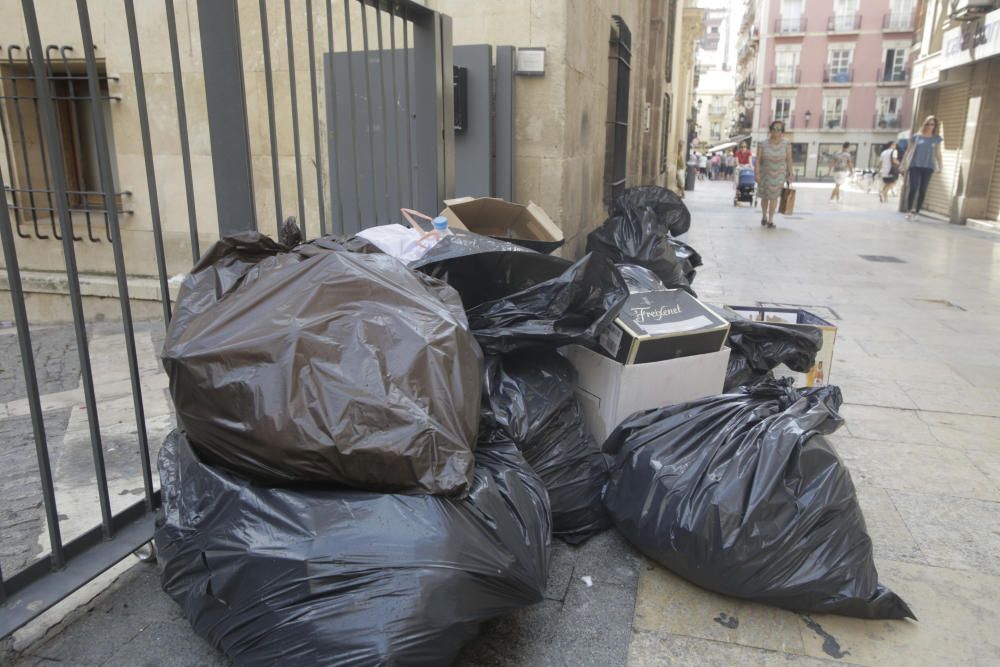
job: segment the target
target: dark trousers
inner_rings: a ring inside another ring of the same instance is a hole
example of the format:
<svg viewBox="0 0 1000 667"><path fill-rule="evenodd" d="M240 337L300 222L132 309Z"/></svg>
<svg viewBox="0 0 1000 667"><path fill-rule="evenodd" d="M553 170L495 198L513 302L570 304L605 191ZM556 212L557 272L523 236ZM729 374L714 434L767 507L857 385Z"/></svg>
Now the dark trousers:
<svg viewBox="0 0 1000 667"><path fill-rule="evenodd" d="M908 171L907 194L907 211L919 212L922 207L931 176L934 172L933 168L917 167L911 166ZM914 200L917 201L914 207Z"/></svg>

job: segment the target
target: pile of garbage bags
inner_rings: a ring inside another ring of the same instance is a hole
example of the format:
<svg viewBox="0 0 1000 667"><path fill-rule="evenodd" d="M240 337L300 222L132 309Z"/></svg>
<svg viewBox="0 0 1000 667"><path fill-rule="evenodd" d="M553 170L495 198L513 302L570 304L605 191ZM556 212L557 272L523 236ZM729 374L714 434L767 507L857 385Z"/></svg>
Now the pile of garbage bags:
<svg viewBox="0 0 1000 667"><path fill-rule="evenodd" d="M167 437L159 456L164 517L155 534L164 590L178 602L195 631L239 665L299 665L448 664L486 619L541 600L547 575L550 521L545 488L511 443L481 443L475 453L474 479L464 500L432 495L383 494L342 488L293 489L268 486L201 462L184 436L175 432Z"/></svg>
<svg viewBox="0 0 1000 667"><path fill-rule="evenodd" d="M691 225L690 213L679 196L664 188L656 186L643 186L626 189L610 206L608 219L587 237L587 251L606 256L615 263L637 265L652 271L667 288L681 288L695 294L691 286L697 266L701 265L701 257L689 246L671 238L686 233Z"/></svg>
<svg viewBox="0 0 1000 667"><path fill-rule="evenodd" d="M834 613L867 618L899 619L916 617L902 599L878 583L870 537L848 472L825 437L844 422L838 413L842 397L837 387L795 390L788 381L765 380L739 391L631 415L610 435L603 449L615 457L605 503L619 530L645 555L694 583L717 592L797 610Z"/></svg>
<svg viewBox="0 0 1000 667"><path fill-rule="evenodd" d="M725 307L715 307L716 311L731 323L726 345L731 348L724 390L728 391L739 386L751 384L771 376L771 371L782 363L794 371L805 373L811 369L823 342L822 332L818 327L799 325L789 325L776 322L759 322L750 320Z"/></svg>

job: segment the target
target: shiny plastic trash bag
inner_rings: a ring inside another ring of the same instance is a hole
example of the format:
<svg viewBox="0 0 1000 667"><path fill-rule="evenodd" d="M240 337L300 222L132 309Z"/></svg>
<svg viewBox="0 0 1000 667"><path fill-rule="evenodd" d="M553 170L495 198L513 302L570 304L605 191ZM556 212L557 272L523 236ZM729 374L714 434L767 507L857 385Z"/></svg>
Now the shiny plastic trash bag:
<svg viewBox="0 0 1000 667"><path fill-rule="evenodd" d="M569 362L554 350L516 352L501 356L488 356L485 363L484 404L482 430L498 429L512 441L545 484L552 508L554 534L569 543L576 544L609 527L610 521L600 499L609 476L608 461L584 424L581 408L574 394L575 372Z"/></svg>
<svg viewBox="0 0 1000 667"><path fill-rule="evenodd" d="M840 389L832 386L803 390L792 390L789 382L766 380L743 390L631 415L609 437L603 448L615 457L605 503L618 528L645 555L692 582L716 592L803 611L826 612L860 617L896 619L914 616L903 600L878 583L869 534L848 471L824 436L840 427Z"/></svg>
<svg viewBox="0 0 1000 667"><path fill-rule="evenodd" d="M474 482L467 497L461 500L438 496L385 494L351 490L271 488L200 462L183 436L175 432L167 437L159 456L163 509L155 534L163 589L179 604L195 631L239 665L448 665L463 644L475 635L481 622L542 600L545 587L551 538L549 508L544 486L512 445L482 445L477 450Z"/></svg>
<svg viewBox="0 0 1000 667"><path fill-rule="evenodd" d="M680 198L665 189L652 186L629 189L612 204L609 219L587 236L587 251L603 255L617 263L637 264L653 271L668 288L682 288L694 294L688 275L693 275L693 267L689 259L680 259L670 241L670 236L684 233L690 227L690 214Z"/></svg>
<svg viewBox="0 0 1000 667"><path fill-rule="evenodd" d="M464 495L472 480L481 391L481 353L470 331L458 295L448 286L409 269L386 254L365 255L333 250L316 241L289 252L275 252L262 240L252 254L242 245L234 261L228 239L192 271L178 296L178 314L168 329L163 355L179 423L205 460L264 482L283 483L332 482L366 490ZM265 257L251 266L247 258Z"/></svg>
<svg viewBox="0 0 1000 667"><path fill-rule="evenodd" d="M471 254L458 254L454 246L432 249L423 260L434 259L430 264L421 264L421 270L448 283L458 291L465 306L470 328L485 352L502 353L533 347L555 347L568 344L595 345L604 329L611 325L628 296L627 285L610 261L599 255L587 255L575 263L559 258L519 248L515 251L495 251L496 244L512 245L484 237L485 241L465 245ZM492 250L476 252L483 244ZM452 243L450 236L439 245Z"/></svg>
<svg viewBox="0 0 1000 667"><path fill-rule="evenodd" d="M782 364L794 371L805 373L811 369L823 341L822 332L818 327L752 321L725 307L713 307L719 314L730 322L730 331L726 345L731 349L725 385L725 390L752 383L768 376L771 370Z"/></svg>
<svg viewBox="0 0 1000 667"><path fill-rule="evenodd" d="M651 271L644 267L633 264L617 264L616 267L626 283L630 294L654 291L666 291L667 289L659 278Z"/></svg>

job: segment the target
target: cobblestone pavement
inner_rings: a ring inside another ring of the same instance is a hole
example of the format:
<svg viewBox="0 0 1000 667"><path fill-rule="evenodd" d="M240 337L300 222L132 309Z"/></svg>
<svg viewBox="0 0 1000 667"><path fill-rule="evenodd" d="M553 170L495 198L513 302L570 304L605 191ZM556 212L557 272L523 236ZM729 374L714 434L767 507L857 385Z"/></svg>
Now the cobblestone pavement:
<svg viewBox="0 0 1000 667"><path fill-rule="evenodd" d="M459 656L459 666L514 665L758 665L1000 665L1000 606L1000 389L1000 237L925 219L908 223L873 196L849 190L842 205L828 205L829 186L800 184L796 215L779 217L777 230L759 228L758 211L732 208L730 184L700 182L688 198L694 221L688 240L706 259L694 286L706 301L735 304L766 302L801 305L831 314L839 328L830 380L844 390L846 427L830 438L852 475L873 541L881 580L908 601L921 621L873 621L818 614L809 616L706 592L641 557L612 530L577 548L557 544L544 602L487 624ZM190 630L176 606L160 591L154 567L140 564L125 573L113 587L13 662L14 667L60 664L188 666L226 664L225 659ZM900 262L869 262L859 255L895 256Z"/></svg>

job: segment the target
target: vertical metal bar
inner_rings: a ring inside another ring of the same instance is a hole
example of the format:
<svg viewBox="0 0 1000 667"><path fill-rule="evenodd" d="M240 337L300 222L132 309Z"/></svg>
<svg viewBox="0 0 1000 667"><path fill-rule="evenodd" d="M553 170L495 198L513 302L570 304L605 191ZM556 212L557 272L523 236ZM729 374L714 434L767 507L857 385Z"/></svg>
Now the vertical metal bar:
<svg viewBox="0 0 1000 667"><path fill-rule="evenodd" d="M403 23L404 37L404 70L405 92L405 125L408 162L407 169L407 177L409 188L409 196L408 207L412 209L415 205L415 197L413 177L413 163L414 157L411 128L412 122L410 81L409 34L409 11L408 6L404 6L404 19Z"/></svg>
<svg viewBox="0 0 1000 667"><path fill-rule="evenodd" d="M309 61L311 100L313 123L314 153L314 165L316 173L317 191L320 227L320 236L326 236L326 229L325 199L323 192L323 182L320 135L319 130L319 111L317 89L317 76L315 54L315 44L313 23L312 0L306 0L307 32L307 40L309 52Z"/></svg>
<svg viewBox="0 0 1000 667"><path fill-rule="evenodd" d="M399 102L396 58L395 25L397 17L395 13L395 0L390 0L389 5L390 27L390 50L391 64L393 121L395 140L395 150L396 154L394 162L396 177L397 206L403 207L401 177L401 169L402 155L400 150L401 134L399 126L400 106Z"/></svg>
<svg viewBox="0 0 1000 667"><path fill-rule="evenodd" d="M355 100L355 94L352 57L353 53L350 8L351 0L343 0L344 8L346 36L348 84L349 89L348 96L351 128L356 127ZM361 212L359 174L357 151L357 136L352 133L351 140L356 211L358 225L360 226L362 217Z"/></svg>
<svg viewBox="0 0 1000 667"><path fill-rule="evenodd" d="M391 163L389 159L389 130L387 110L390 101L385 95L385 60L386 54L384 49L383 40L382 18L380 8L380 0L375 3L375 14L377 41L379 56L379 94L383 97L381 106L382 110L382 125L385 181L384 194L387 222L391 222L394 217L391 212L389 178L391 167Z"/></svg>
<svg viewBox="0 0 1000 667"><path fill-rule="evenodd" d="M269 29L266 0L259 0L259 9L262 38L262 47L268 116L269 135L272 169L273 190L276 221L276 230L280 230L283 219L282 212L280 174L274 106L273 77L270 50Z"/></svg>
<svg viewBox="0 0 1000 667"><path fill-rule="evenodd" d="M376 170L374 145L373 118L371 91L371 81L369 62L369 52L366 1L359 2L361 15L366 100L368 124L368 141L371 172L372 214L375 224L379 224L378 210L376 196ZM365 221L359 218L359 229L365 226Z"/></svg>
<svg viewBox="0 0 1000 667"><path fill-rule="evenodd" d="M67 272L67 280L79 358L97 484L97 488L102 517L103 534L107 538L111 537L111 513L101 436L88 345L72 232L66 197L67 183L60 147L55 139L58 135L58 127L54 108L41 62L37 57L32 64L35 77L36 92L41 108L44 133L52 140L45 142L53 168L59 219L62 229L62 243ZM21 0L22 7L31 47L37 54L42 51L40 35L33 0Z"/></svg>
<svg viewBox="0 0 1000 667"><path fill-rule="evenodd" d="M13 97L15 113L15 119L17 123L22 156L28 193L28 197L35 235L40 239L49 239L48 235L43 235L38 226L37 208L34 195L34 185L32 180L30 162L28 152L22 112L20 106L21 100L30 98L20 96L20 81L13 80ZM16 72L13 59L15 50L20 51L20 46L10 46L8 50L8 63L12 72ZM41 140L41 131L39 127L39 139Z"/></svg>
<svg viewBox="0 0 1000 667"><path fill-rule="evenodd" d="M76 107L75 100L69 100L71 131L74 151L77 157L75 163L78 186L81 191L86 190L81 157L83 153L80 140L80 133L81 129ZM69 61L66 55L67 51L72 51L71 47L65 46L59 49L71 96L75 96L74 82ZM91 242L98 242L101 240L93 236L92 222L89 201L84 199L83 206L88 237ZM48 60L48 49L59 48L50 45L46 52Z"/></svg>
<svg viewBox="0 0 1000 667"><path fill-rule="evenodd" d="M327 95L327 99L330 104L333 117L333 130L328 129L327 147L328 163L328 169L331 179L335 181L338 212L338 222L331 221L331 233L339 226L340 234L344 233L344 218L343 201L340 183L340 174L341 170L336 163L336 153L335 146L330 144L329 135L332 134L336 142L339 121L337 107L336 76L334 64L333 13L332 0L326 0L327 34L330 63L330 76L331 94ZM331 219L334 214L331 204Z"/></svg>
<svg viewBox="0 0 1000 667"><path fill-rule="evenodd" d="M304 238L306 237L306 219L304 207L303 181L301 161L301 153L298 117L297 94L295 74L293 30L290 0L284 2L286 29L286 37L288 56L288 68L294 151L296 178L299 226Z"/></svg>
<svg viewBox="0 0 1000 667"><path fill-rule="evenodd" d="M63 550L43 416L30 333L14 239L11 233L9 213L5 202L0 208L0 239L2 243L11 301L25 381L27 399L34 437L36 455L53 564L60 568L64 562ZM2 173L0 173L0 192L5 188Z"/></svg>
<svg viewBox="0 0 1000 667"><path fill-rule="evenodd" d="M111 238L115 263L115 273L119 296L136 425L147 510L153 511L153 486L138 361L129 295L120 225L118 216L116 192L109 153L110 146L103 111L101 107L102 101L89 14L85 0L77 0L77 10L86 66L99 173L104 196L106 213L112 232Z"/></svg>
<svg viewBox="0 0 1000 667"><path fill-rule="evenodd" d="M60 237L56 225L55 217L51 214L55 210L52 197L52 183L49 172L48 161L46 155L46 151L43 149L39 151L42 162L43 175L45 184L45 191L50 212L50 222L53 234L58 240ZM36 126L39 130L39 139L40 145L46 141L42 138L39 105L37 96L33 98L33 103L35 110L36 122ZM49 90L49 74L52 69L46 65L45 72L45 81L46 89ZM29 48L26 53L29 64L30 65L33 57ZM70 220L72 223L72 213L70 213ZM47 57L48 52L47 49L45 52Z"/></svg>
<svg viewBox="0 0 1000 667"><path fill-rule="evenodd" d="M197 263L200 257L200 252L197 217L196 212L187 125L186 110L179 53L174 4L173 0L165 0L168 38L170 48L178 121L182 162L186 191L189 231L193 264Z"/></svg>
<svg viewBox="0 0 1000 667"><path fill-rule="evenodd" d="M496 52L495 101L494 132L495 139L494 150L495 159L494 186L495 196L504 199L513 200L513 145L514 91L513 78L514 50L512 46L498 46Z"/></svg>
<svg viewBox="0 0 1000 667"><path fill-rule="evenodd" d="M13 155L11 151L11 138L7 130L7 126L5 118L6 114L6 110L0 107L0 138L4 145L5 155L8 167L12 173L15 165ZM15 231L20 238L32 238L29 234L24 233L21 229L23 218L17 200L16 194L12 191L11 195L13 206L15 225ZM6 190L0 186L0 194L3 198L2 205L7 207L6 194Z"/></svg>
<svg viewBox="0 0 1000 667"><path fill-rule="evenodd" d="M156 258L161 299L165 326L169 323L171 316L171 303L167 279L167 271L156 183L155 167L152 155L151 140L140 48L138 38L133 0L124 0L124 5L133 67L137 106L138 112L147 186L154 239L154 250Z"/></svg>

